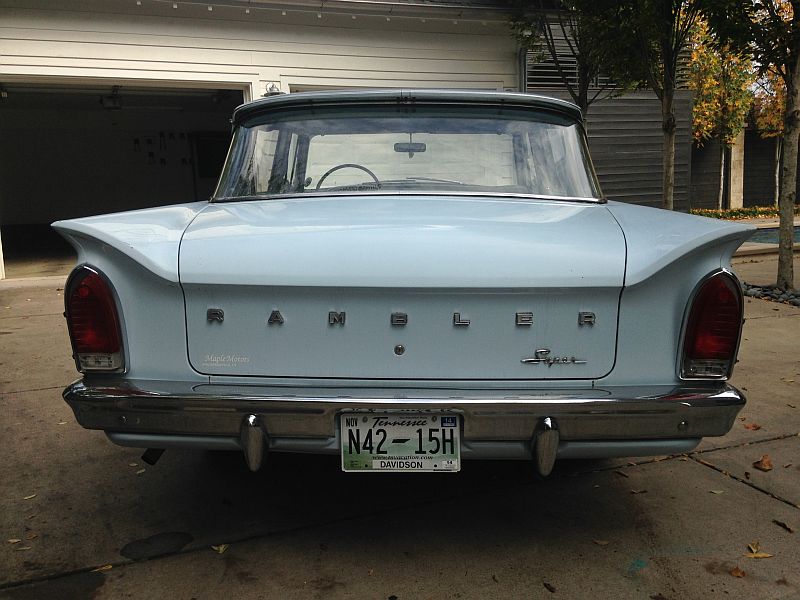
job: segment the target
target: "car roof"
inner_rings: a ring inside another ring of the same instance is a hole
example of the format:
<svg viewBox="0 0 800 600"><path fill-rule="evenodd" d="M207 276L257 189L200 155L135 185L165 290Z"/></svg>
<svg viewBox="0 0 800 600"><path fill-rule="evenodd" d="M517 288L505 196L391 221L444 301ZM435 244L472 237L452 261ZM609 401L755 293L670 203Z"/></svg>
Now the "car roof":
<svg viewBox="0 0 800 600"><path fill-rule="evenodd" d="M237 123L254 114L290 107L374 104L410 104L415 103L452 104L466 104L534 108L557 112L580 122L582 118L581 111L576 105L561 99L525 93L461 90L409 89L350 90L315 92L278 93L241 105L235 109L231 122Z"/></svg>

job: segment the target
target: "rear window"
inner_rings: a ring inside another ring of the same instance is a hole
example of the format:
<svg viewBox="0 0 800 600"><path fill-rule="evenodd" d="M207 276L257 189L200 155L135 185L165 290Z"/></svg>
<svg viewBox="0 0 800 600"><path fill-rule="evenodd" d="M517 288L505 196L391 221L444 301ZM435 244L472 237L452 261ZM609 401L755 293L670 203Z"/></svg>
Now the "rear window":
<svg viewBox="0 0 800 600"><path fill-rule="evenodd" d="M599 199L599 189L588 157L583 130L579 124L567 118L544 111L473 106L430 106L312 108L277 111L252 118L238 127L215 199L222 200L309 194L386 193L477 193L585 199Z"/></svg>

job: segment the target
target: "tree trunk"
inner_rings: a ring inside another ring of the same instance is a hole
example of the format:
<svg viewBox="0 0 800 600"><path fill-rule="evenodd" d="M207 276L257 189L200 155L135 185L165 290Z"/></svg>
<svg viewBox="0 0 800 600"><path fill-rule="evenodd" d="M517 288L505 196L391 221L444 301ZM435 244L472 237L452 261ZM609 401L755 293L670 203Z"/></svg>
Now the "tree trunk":
<svg viewBox="0 0 800 600"><path fill-rule="evenodd" d="M791 70L790 84L786 85L786 109L783 139L783 158L781 168L781 190L779 202L780 225L779 234L779 246L777 286L782 289L792 289L794 285L793 262L793 240L794 236L793 227L797 179L798 149L800 130L800 70L796 58Z"/></svg>
<svg viewBox="0 0 800 600"><path fill-rule="evenodd" d="M780 179L782 155L782 137L775 137L775 141L774 186L773 203L776 208L779 204L780 192Z"/></svg>
<svg viewBox="0 0 800 600"><path fill-rule="evenodd" d="M674 210L674 178L675 156L675 131L676 127L673 104L674 89L665 89L661 98L662 112L663 148L663 199L662 204L663 208L670 210Z"/></svg>
<svg viewBox="0 0 800 600"><path fill-rule="evenodd" d="M720 153L720 157L719 166L720 170L718 195L717 204L717 209L723 209L724 207L725 172L726 147L721 138L719 141Z"/></svg>

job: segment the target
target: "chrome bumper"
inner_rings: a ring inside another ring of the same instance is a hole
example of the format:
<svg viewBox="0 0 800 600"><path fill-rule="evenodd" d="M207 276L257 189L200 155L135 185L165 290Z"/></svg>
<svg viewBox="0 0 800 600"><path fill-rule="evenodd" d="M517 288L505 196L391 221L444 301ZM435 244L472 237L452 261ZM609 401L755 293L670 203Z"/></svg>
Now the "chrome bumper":
<svg viewBox="0 0 800 600"><path fill-rule="evenodd" d="M532 436L546 417L556 423L560 438L558 457L638 456L689 451L702 437L726 435L746 399L737 389L724 383L702 386L552 390L498 390L294 388L125 380L99 382L78 381L65 389L63 396L84 428L105 430L113 441L122 445L145 447L183 446L233 449L241 446L242 422L255 414L268 436L270 450L331 453L338 452L338 420L340 413L355 411L445 411L462 415L462 453L463 457L530 458Z"/></svg>

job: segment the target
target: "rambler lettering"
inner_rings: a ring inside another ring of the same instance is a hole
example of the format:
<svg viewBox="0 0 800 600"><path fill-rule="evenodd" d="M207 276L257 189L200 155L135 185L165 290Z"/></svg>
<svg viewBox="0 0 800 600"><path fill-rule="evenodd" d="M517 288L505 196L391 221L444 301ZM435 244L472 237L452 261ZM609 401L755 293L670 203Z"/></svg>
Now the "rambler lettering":
<svg viewBox="0 0 800 600"><path fill-rule="evenodd" d="M275 324L279 325L283 325L285 321L284 318L279 310L273 310L270 315L268 319L268 324L271 325Z"/></svg>
<svg viewBox="0 0 800 600"><path fill-rule="evenodd" d="M515 325L521 327L531 327L534 323L534 317L533 312L515 312ZM394 327L406 327L409 322L409 314L400 312L390 313L390 324ZM578 326L593 326L596 322L595 312L578 312ZM346 322L346 312L328 311L328 324L343 326ZM285 319L280 310L272 310L267 319L268 325L284 325ZM470 327L471 319L464 318L459 311L452 314L452 325L459 327ZM223 322L224 316L222 309L213 309L207 309L207 321Z"/></svg>
<svg viewBox="0 0 800 600"><path fill-rule="evenodd" d="M468 327L470 324L470 319L463 319L460 312L455 312L453 315L453 325L461 327Z"/></svg>

